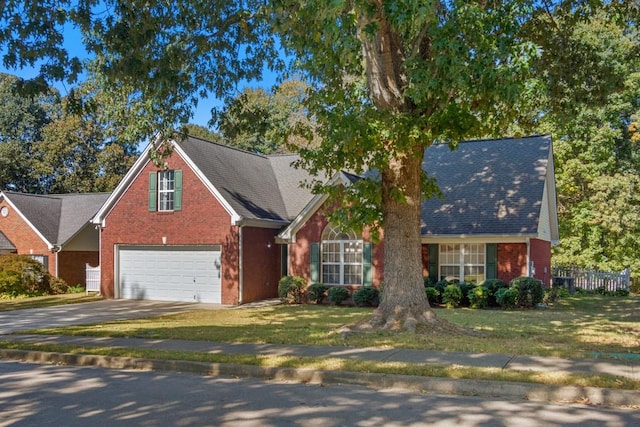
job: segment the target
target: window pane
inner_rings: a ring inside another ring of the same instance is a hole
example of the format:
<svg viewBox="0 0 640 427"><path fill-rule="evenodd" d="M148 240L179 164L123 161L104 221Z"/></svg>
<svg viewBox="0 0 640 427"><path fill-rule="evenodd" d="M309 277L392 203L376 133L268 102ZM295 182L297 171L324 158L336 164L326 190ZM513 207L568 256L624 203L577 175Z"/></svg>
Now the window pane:
<svg viewBox="0 0 640 427"><path fill-rule="evenodd" d="M344 265L344 284L351 285L358 285L362 284L362 265Z"/></svg>
<svg viewBox="0 0 640 427"><path fill-rule="evenodd" d="M163 211L172 211L174 208L174 171L164 171L158 173L158 210Z"/></svg>

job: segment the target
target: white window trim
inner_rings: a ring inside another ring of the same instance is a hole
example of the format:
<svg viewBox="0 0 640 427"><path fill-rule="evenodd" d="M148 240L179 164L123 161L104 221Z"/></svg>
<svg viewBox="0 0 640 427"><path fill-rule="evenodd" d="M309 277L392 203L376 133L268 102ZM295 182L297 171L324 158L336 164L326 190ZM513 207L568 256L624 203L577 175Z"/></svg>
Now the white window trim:
<svg viewBox="0 0 640 427"><path fill-rule="evenodd" d="M320 249L320 279L323 284L330 286L347 286L351 285L358 286L362 286L364 279L364 241L357 236L353 231L347 233L343 233L338 229L330 224L328 224L322 234ZM324 269L325 265L339 265L339 283L326 283ZM345 266L360 266L360 278L359 283L345 283ZM330 244L339 244L339 262L325 262L325 245ZM345 262L345 248L355 243L359 251L359 262ZM349 234L350 239L324 239L325 236L330 237L340 236L338 235Z"/></svg>
<svg viewBox="0 0 640 427"><path fill-rule="evenodd" d="M486 243L477 243L440 243L438 250L440 254L438 258L438 278L442 277L441 270L442 266L451 266L458 267L458 280L462 282L466 281L465 272L465 267L468 266L472 267L477 266L483 266L483 274L484 278L480 281L478 283L486 279ZM458 255L458 264L446 264L442 263L442 247L446 245L459 246ZM467 262L468 257L472 254L469 247L472 245L477 245L481 246L481 251L483 263L479 264Z"/></svg>
<svg viewBox="0 0 640 427"><path fill-rule="evenodd" d="M175 193L175 174L173 170L169 170L167 171L162 171L158 172L157 185L157 206L158 212L170 212L174 211ZM171 209L164 209L162 205L163 201L162 195L167 193L167 197L166 204L171 204ZM173 188L169 189L163 189L163 183L173 182ZM164 180L163 175L171 173L171 180Z"/></svg>

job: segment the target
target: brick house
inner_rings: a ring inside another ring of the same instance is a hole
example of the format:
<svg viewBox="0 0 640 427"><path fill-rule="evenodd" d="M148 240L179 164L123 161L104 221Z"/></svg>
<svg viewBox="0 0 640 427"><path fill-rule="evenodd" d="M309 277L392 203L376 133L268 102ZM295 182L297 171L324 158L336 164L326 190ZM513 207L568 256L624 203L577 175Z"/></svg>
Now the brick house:
<svg viewBox="0 0 640 427"><path fill-rule="evenodd" d="M535 136L517 139L485 140L463 142L453 151L446 145L434 145L426 149L422 167L430 177L434 177L442 193L442 198L434 197L422 203L422 233L423 274L434 282L442 279L478 282L491 278L498 278L507 282L518 276L533 276L549 286L551 278L551 246L559 240L552 145L550 136ZM324 214L326 196L316 196L279 235L279 242L288 246L290 274L301 275L311 281L346 285L356 283L379 285L383 280L383 243L371 244L367 231L361 236L332 229ZM335 179L336 184L347 185L358 177L343 173Z"/></svg>
<svg viewBox="0 0 640 427"><path fill-rule="evenodd" d="M277 296L277 283L284 274L300 275L311 282L356 287L383 283L384 236L377 244L371 240L368 230L359 235L349 230L340 230L328 222L325 214L330 207L324 195L313 195L298 184L308 177L307 172L291 167L296 155L262 156L192 137L178 143L172 142L173 153L160 168L150 160L149 151L157 149L156 143L150 144L92 220L100 229L101 292L108 298L131 298L240 304ZM428 200L423 203L422 227L424 275L437 279L443 278L476 281L497 277L507 280L522 275L532 275L548 283L550 274L550 247L558 238L554 174L551 139L547 135L517 139L472 141L463 143L454 151L443 145L432 146L425 151L424 169L436 178L445 198ZM362 178L342 171L332 178L335 185L348 185Z"/></svg>
<svg viewBox="0 0 640 427"><path fill-rule="evenodd" d="M42 262L49 273L62 279L70 285L85 285L85 273L86 263L96 267L99 262L99 239L98 230L89 221L108 197L107 193L48 195L35 195L5 191L0 193L0 254L12 253L30 256Z"/></svg>
<svg viewBox="0 0 640 427"><path fill-rule="evenodd" d="M160 168L150 160L149 151L157 149L154 143L148 146L96 215L92 221L100 227L101 291L107 298L130 298L239 304L277 296L277 286L282 273L281 246L274 243L277 233L290 222L312 196L297 184L308 175L291 167L291 163L296 157L292 155L262 156L192 137L178 143L172 143L173 153Z"/></svg>

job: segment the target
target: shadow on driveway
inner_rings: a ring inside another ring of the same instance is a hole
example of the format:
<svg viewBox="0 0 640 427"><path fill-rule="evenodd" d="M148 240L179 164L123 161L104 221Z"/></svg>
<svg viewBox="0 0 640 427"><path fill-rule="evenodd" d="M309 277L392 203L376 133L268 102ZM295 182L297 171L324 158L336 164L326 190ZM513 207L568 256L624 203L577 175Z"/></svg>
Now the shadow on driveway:
<svg viewBox="0 0 640 427"><path fill-rule="evenodd" d="M202 309L222 309L228 307L220 304L215 304L180 302L172 302L117 299L119 300L106 300L84 303L63 305L48 307L0 312L0 335L9 334L33 329L49 327L59 327L84 324L102 323L111 321L141 318L172 314L186 311Z"/></svg>

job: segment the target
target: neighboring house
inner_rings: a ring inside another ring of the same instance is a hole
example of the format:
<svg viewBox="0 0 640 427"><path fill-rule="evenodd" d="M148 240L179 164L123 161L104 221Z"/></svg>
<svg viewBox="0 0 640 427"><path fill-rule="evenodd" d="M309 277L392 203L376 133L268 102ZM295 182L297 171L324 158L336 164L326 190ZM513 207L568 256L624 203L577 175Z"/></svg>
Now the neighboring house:
<svg viewBox="0 0 640 427"><path fill-rule="evenodd" d="M372 242L367 230L361 235L334 227L325 216L329 206L325 195L314 195L298 184L309 177L305 171L293 168L294 155L262 156L193 137L179 143L172 142L173 153L160 168L150 161L149 151L157 149L157 143L150 144L91 221L101 228L100 239L101 290L105 297L210 302L228 304L240 304L276 296L278 280L285 274L301 275L311 282L356 287L383 283L384 242ZM424 169L435 177L445 197L423 202L423 274L435 280L443 279L477 281L495 277L507 280L523 275L532 275L548 284L550 277L550 247L558 238L554 173L551 138L546 135L525 138L463 142L454 152L445 145L432 146L425 151ZM335 185L349 185L361 177L343 172L332 178Z"/></svg>
<svg viewBox="0 0 640 427"><path fill-rule="evenodd" d="M85 272L86 264L99 265L99 232L89 221L108 197L108 193L49 195L35 195L4 191L0 193L0 254L14 253L28 255L41 262L51 274L61 278L70 285L85 284Z"/></svg>
<svg viewBox="0 0 640 427"><path fill-rule="evenodd" d="M498 278L508 282L515 277L531 275L549 285L551 277L551 246L559 240L552 145L550 136L535 136L519 139L484 140L463 142L454 152L446 145L433 145L425 151L423 168L429 176L435 177L444 198L432 198L422 203L423 275L435 282L441 279L478 282L491 278ZM306 277L309 281L343 285L380 284L383 280L383 243L373 244L366 231L361 237L352 232L343 233L330 225L325 217L326 196L317 195L279 236L279 241L289 246L289 273ZM335 182L346 186L357 177L343 173Z"/></svg>

